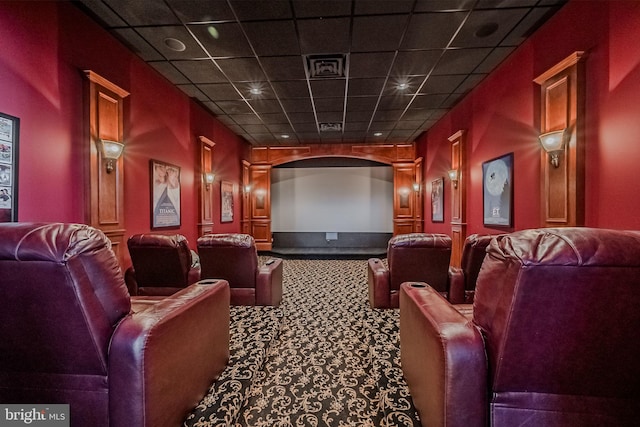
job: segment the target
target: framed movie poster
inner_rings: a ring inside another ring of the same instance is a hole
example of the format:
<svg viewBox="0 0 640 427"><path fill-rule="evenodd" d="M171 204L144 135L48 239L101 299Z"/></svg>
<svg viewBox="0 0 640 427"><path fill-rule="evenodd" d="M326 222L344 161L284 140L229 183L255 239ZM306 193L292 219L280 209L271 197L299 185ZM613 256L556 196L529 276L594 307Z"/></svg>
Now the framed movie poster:
<svg viewBox="0 0 640 427"><path fill-rule="evenodd" d="M229 182L221 181L221 222L233 222L233 184Z"/></svg>
<svg viewBox="0 0 640 427"><path fill-rule="evenodd" d="M483 174L483 222L485 226L494 227L513 227L513 152L500 157L484 162L482 166Z"/></svg>
<svg viewBox="0 0 640 427"><path fill-rule="evenodd" d="M442 177L432 181L431 187L431 202L432 222L444 222L444 178Z"/></svg>
<svg viewBox="0 0 640 427"><path fill-rule="evenodd" d="M180 167L171 164L156 160L150 160L151 194L151 229L166 228L178 228L181 224L181 197L180 174Z"/></svg>
<svg viewBox="0 0 640 427"><path fill-rule="evenodd" d="M14 222L18 220L17 210L18 206L18 157L19 135L19 118L0 113L0 222Z"/></svg>

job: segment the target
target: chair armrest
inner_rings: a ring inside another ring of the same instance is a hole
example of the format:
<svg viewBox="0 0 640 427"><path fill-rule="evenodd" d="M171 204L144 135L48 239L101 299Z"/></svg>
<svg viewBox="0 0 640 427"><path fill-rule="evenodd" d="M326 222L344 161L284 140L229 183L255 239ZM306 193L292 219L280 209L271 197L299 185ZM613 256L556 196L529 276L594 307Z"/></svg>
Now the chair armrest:
<svg viewBox="0 0 640 427"><path fill-rule="evenodd" d="M460 304L465 303L465 277L464 272L461 268L455 267L449 267L449 301L453 304Z"/></svg>
<svg viewBox="0 0 640 427"><path fill-rule="evenodd" d="M109 382L110 426L142 426L181 425L187 415L200 401L210 386L225 368L229 355L230 291L228 281L220 280L213 284L194 284L166 298L132 298L132 312L119 323L113 336L109 352Z"/></svg>
<svg viewBox="0 0 640 427"><path fill-rule="evenodd" d="M437 426L486 426L488 414L487 379L487 362L482 336L479 330L460 313L434 289L423 283L406 282L401 285L400 294L400 346L402 370L414 403L422 421L422 425Z"/></svg>
<svg viewBox="0 0 640 427"><path fill-rule="evenodd" d="M368 260L368 287L369 303L372 308L391 308L391 303L390 288L389 271L382 261L378 258L372 258Z"/></svg>
<svg viewBox="0 0 640 427"><path fill-rule="evenodd" d="M279 305L282 299L283 289L282 285L283 279L283 264L282 259L276 258L271 258L263 265L259 267L256 279L256 289L255 293L256 305L264 305L275 306Z"/></svg>
<svg viewBox="0 0 640 427"><path fill-rule="evenodd" d="M124 276L125 282L130 296L136 296L138 292L138 287L134 269L132 266L131 266L126 269Z"/></svg>

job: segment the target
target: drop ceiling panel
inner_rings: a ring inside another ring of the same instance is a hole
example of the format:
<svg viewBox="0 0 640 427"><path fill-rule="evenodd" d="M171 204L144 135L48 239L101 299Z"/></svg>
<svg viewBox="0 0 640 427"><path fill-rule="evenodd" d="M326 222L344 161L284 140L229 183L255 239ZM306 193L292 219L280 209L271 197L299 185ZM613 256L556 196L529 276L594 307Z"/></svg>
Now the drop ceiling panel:
<svg viewBox="0 0 640 427"><path fill-rule="evenodd" d="M123 43L188 96L194 98L238 135L254 145L355 141L363 143L410 142L431 126L509 56L522 42L563 6L564 0L312 0L78 0L75 4L120 39ZM311 60L316 60L314 72L320 72L323 78L311 76L305 68ZM338 59L317 61L316 55L336 55ZM323 123L339 129L318 134ZM343 74L326 78L326 71L339 71L342 65Z"/></svg>

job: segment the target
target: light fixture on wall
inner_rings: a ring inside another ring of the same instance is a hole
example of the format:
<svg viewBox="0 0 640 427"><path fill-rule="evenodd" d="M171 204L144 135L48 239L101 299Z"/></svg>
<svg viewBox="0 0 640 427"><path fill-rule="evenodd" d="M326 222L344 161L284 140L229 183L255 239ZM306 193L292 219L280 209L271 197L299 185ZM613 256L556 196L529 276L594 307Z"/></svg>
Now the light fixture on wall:
<svg viewBox="0 0 640 427"><path fill-rule="evenodd" d="M419 192L420 190L420 184L416 182L414 183L413 184L413 189L415 192Z"/></svg>
<svg viewBox="0 0 640 427"><path fill-rule="evenodd" d="M251 185L245 185L244 188L244 192L246 193L250 193L251 191Z"/></svg>
<svg viewBox="0 0 640 427"><path fill-rule="evenodd" d="M122 143L115 141L103 139L99 139L102 155L102 156L106 161L106 169L107 173L111 173L114 169L114 162L118 160L123 153L124 145Z"/></svg>
<svg viewBox="0 0 640 427"><path fill-rule="evenodd" d="M211 172L205 172L203 175L204 180L205 184L205 189L208 191L210 189L210 185L214 182L215 176L215 174Z"/></svg>
<svg viewBox="0 0 640 427"><path fill-rule="evenodd" d="M452 169L448 171L448 175L455 188L457 188L458 184L459 177L458 174L458 170L456 169Z"/></svg>
<svg viewBox="0 0 640 427"><path fill-rule="evenodd" d="M563 152L565 140L565 129L540 134L539 138L540 143L543 148L549 155L551 164L555 167L559 167L559 154Z"/></svg>

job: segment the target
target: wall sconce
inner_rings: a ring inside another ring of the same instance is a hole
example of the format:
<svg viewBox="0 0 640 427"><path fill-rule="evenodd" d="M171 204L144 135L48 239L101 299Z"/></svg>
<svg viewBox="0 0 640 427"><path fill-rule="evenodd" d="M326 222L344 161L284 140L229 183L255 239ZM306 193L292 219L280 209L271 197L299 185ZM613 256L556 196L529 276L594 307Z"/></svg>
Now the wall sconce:
<svg viewBox="0 0 640 427"><path fill-rule="evenodd" d="M559 155L563 150L565 139L564 135L565 133L565 129L559 130L545 133L540 135L539 138L540 143L545 151L550 155L550 162L555 168L559 167Z"/></svg>
<svg viewBox="0 0 640 427"><path fill-rule="evenodd" d="M208 191L210 187L210 185L214 182L215 176L215 174L211 172L206 172L203 174L205 185L205 189Z"/></svg>
<svg viewBox="0 0 640 427"><path fill-rule="evenodd" d="M111 173L114 169L114 161L117 161L123 153L124 146L125 145L119 142L110 140L100 139L101 150L102 152L102 156L106 161L106 169L107 173Z"/></svg>
<svg viewBox="0 0 640 427"><path fill-rule="evenodd" d="M251 189L251 185L245 185L244 188L244 192L246 193L250 193Z"/></svg>
<svg viewBox="0 0 640 427"><path fill-rule="evenodd" d="M420 190L420 184L416 182L417 183L413 183L413 189L415 192L419 192Z"/></svg>
<svg viewBox="0 0 640 427"><path fill-rule="evenodd" d="M452 169L448 171L448 175L455 188L457 188L458 184L458 170L456 169Z"/></svg>

